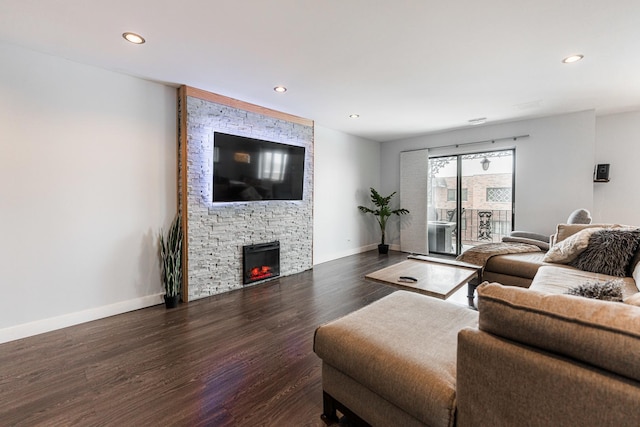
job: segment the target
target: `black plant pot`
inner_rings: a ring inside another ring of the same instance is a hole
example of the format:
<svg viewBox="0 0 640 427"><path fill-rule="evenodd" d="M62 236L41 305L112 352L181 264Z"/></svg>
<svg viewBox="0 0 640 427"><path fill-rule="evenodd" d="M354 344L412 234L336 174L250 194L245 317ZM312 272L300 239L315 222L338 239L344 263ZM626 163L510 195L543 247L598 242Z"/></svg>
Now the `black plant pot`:
<svg viewBox="0 0 640 427"><path fill-rule="evenodd" d="M379 244L378 246L378 250L379 254L387 254L389 249L389 245L387 244Z"/></svg>
<svg viewBox="0 0 640 427"><path fill-rule="evenodd" d="M180 297L179 295L174 296L170 296L164 295L165 305L167 309L171 308L175 308L177 307L179 303Z"/></svg>

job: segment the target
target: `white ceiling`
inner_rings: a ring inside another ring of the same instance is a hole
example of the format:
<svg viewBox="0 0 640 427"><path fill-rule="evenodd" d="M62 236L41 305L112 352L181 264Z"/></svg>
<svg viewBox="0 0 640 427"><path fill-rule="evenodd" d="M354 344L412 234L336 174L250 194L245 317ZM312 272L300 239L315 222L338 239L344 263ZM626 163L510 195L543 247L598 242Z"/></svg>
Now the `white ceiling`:
<svg viewBox="0 0 640 427"><path fill-rule="evenodd" d="M469 126L468 120L484 116L491 123L595 108L598 115L640 109L640 0L449 0L120 0L98 1L76 0L0 0L0 40L75 61L173 85L184 84L310 119L321 125L378 141L393 140L426 133ZM147 43L138 47L127 42L120 35L129 30L145 36ZM585 59L575 64L561 64L563 57L577 53L585 54ZM275 85L285 85L289 90L282 95L272 91ZM361 114L359 119L349 119L351 113Z"/></svg>

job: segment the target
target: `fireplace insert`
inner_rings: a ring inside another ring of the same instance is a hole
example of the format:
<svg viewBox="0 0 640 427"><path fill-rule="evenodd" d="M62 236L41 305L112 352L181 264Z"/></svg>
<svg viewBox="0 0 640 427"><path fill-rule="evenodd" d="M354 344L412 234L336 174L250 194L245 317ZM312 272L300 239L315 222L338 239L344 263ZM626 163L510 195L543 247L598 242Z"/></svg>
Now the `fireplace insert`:
<svg viewBox="0 0 640 427"><path fill-rule="evenodd" d="M280 276L280 241L265 243L253 245L243 246L243 284L248 284L267 279Z"/></svg>

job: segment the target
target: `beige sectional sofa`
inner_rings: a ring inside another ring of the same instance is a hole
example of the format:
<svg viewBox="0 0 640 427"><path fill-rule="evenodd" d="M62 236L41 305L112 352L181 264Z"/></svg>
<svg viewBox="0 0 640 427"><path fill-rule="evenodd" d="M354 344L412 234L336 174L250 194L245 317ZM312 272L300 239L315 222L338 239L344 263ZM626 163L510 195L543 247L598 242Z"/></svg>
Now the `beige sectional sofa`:
<svg viewBox="0 0 640 427"><path fill-rule="evenodd" d="M633 277L625 278L625 303L591 299L565 294L567 289L587 280L607 280L611 277L582 271L575 268L539 261L529 285L508 286L486 282L478 287L478 311L432 298L404 291L398 291L366 307L318 328L314 340L314 351L322 360L322 380L324 395L324 418L328 425L337 420L336 410L363 425L444 426L510 426L519 425L542 426L636 426L640 417L640 305L637 283L640 267L636 268ZM515 268L504 276L523 278Z"/></svg>
<svg viewBox="0 0 640 427"><path fill-rule="evenodd" d="M616 277L595 273L582 271L564 264L545 262L546 252L539 252L521 253L492 256L487 262L484 269L483 280L507 285L565 293L567 289L583 283L587 280L603 281L616 279ZM615 224L558 224L555 234L550 237L552 247L561 243L581 232L588 229L619 228L631 228L631 226L623 226ZM633 273L621 279L624 281L624 296L628 297L638 292L637 284L640 277L640 268L636 258Z"/></svg>

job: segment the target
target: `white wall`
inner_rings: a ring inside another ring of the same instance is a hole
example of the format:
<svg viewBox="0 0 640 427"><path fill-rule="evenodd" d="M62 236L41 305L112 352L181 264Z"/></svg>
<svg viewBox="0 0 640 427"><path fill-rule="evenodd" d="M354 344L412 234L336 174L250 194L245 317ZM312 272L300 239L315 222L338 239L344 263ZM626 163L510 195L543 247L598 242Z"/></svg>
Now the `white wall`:
<svg viewBox="0 0 640 427"><path fill-rule="evenodd" d="M356 209L358 205L369 204L369 187L379 187L380 155L380 143L364 139L326 128L316 123L314 141L314 160L315 166L314 189L314 265L323 262L375 248L379 242L379 227L371 215L367 216Z"/></svg>
<svg viewBox="0 0 640 427"><path fill-rule="evenodd" d="M3 296L0 314L0 342L162 302L157 251L157 232L169 224L176 211L176 90L162 85L6 45L0 44L0 209L0 267Z"/></svg>
<svg viewBox="0 0 640 427"><path fill-rule="evenodd" d="M459 144L527 134L531 136L520 140L473 145L457 148L453 147L442 149L430 150L430 154L450 154L488 150L511 147L516 147L516 218L515 229L551 234L557 223L565 221L568 215L576 208L593 209L593 186L592 179L595 145L595 115L593 111L576 113L472 128L383 143L381 151L382 164L381 175L381 189L386 193L399 190L399 159L401 151ZM389 232L392 243L397 243L399 234L399 223L391 224Z"/></svg>
<svg viewBox="0 0 640 427"><path fill-rule="evenodd" d="M640 111L598 117L596 121L596 146L595 163L610 163L610 183L594 183L594 209L592 213L595 222L640 225L640 199L637 186L640 181L640 169L639 165L640 151Z"/></svg>

